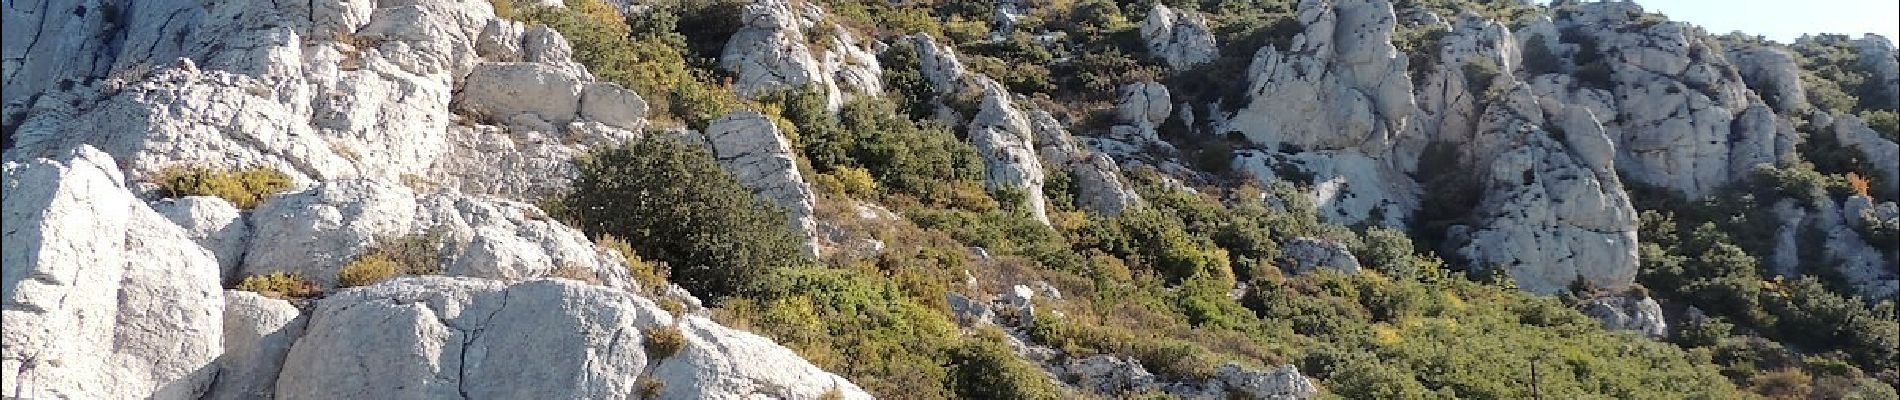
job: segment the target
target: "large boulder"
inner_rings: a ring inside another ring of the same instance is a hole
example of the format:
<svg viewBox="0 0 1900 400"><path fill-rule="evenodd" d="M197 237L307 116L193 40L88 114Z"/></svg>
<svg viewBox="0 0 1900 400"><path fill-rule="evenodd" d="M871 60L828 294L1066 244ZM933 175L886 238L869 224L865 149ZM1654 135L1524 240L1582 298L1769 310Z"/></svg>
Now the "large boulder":
<svg viewBox="0 0 1900 400"><path fill-rule="evenodd" d="M1205 18L1192 11L1176 11L1160 3L1155 3L1141 24L1140 31L1151 55L1164 61L1174 70L1181 71L1210 61L1218 57L1218 49L1216 41Z"/></svg>
<svg viewBox="0 0 1900 400"><path fill-rule="evenodd" d="M253 236L245 256L244 273L296 272L326 288L335 286L340 269L375 247L405 236L433 239L440 248L438 270L443 274L513 280L554 275L562 267L587 272L599 283L614 287L633 287L622 257L594 245L583 233L554 221L533 205L484 196L447 192L419 196L407 188L378 181L346 180L323 184L308 190L274 197L252 213Z"/></svg>
<svg viewBox="0 0 1900 400"><path fill-rule="evenodd" d="M1079 145L1060 121L1046 111L1036 110L1028 113L1041 161L1056 170L1071 174L1075 191L1075 205L1082 209L1108 216L1119 215L1122 211L1144 204L1143 200L1130 184L1124 181L1119 165L1105 153L1093 152Z"/></svg>
<svg viewBox="0 0 1900 400"><path fill-rule="evenodd" d="M783 209L787 214L791 229L804 237L806 253L816 255L817 224L814 215L816 195L797 168L797 156L789 141L769 118L757 111L737 111L712 122L707 129L707 141L723 169L757 196Z"/></svg>
<svg viewBox="0 0 1900 400"><path fill-rule="evenodd" d="M1580 279L1600 288L1621 289L1633 283L1637 270L1636 213L1615 172L1613 157L1614 147L1593 114L1585 107L1570 106L1550 98L1539 101L1528 85L1519 84L1487 110L1479 131L1485 139L1474 144L1482 156L1473 158L1473 165L1481 166L1480 183L1484 194L1472 217L1477 222L1469 231L1453 234L1453 243L1462 243L1456 254L1477 268L1506 270L1522 289L1538 293L1558 293Z"/></svg>
<svg viewBox="0 0 1900 400"><path fill-rule="evenodd" d="M1891 109L1900 108L1900 55L1897 55L1895 46L1889 38L1876 34L1869 33L1853 41L1858 66L1869 75L1869 86L1876 89L1866 95L1873 107Z"/></svg>
<svg viewBox="0 0 1900 400"><path fill-rule="evenodd" d="M1249 100L1214 132L1239 132L1262 151L1238 153L1233 166L1262 181L1288 179L1310 184L1327 221L1342 223L1368 222L1401 227L1416 207L1417 186L1403 171L1403 162L1392 162L1394 138L1405 130L1416 109L1405 56L1390 43L1397 18L1390 3L1384 0L1301 1L1297 15L1304 29L1284 51L1270 45L1258 50L1247 72L1250 81ZM1280 176L1274 170L1286 170L1288 162L1296 162L1305 177Z"/></svg>
<svg viewBox="0 0 1900 400"><path fill-rule="evenodd" d="M513 62L515 63L485 63L477 65L465 80L457 102L457 110L469 114L482 116L495 121L506 121L522 114L530 114L548 123L563 124L576 118L580 110L583 87L581 78L569 72L546 64Z"/></svg>
<svg viewBox="0 0 1900 400"><path fill-rule="evenodd" d="M1788 114L1801 112L1809 106L1800 78L1800 67L1793 53L1784 47L1765 43L1725 43L1727 58L1733 62L1745 83L1778 112Z"/></svg>
<svg viewBox="0 0 1900 400"><path fill-rule="evenodd" d="M1015 106L1010 95L1002 85L986 77L979 77L983 91L978 113L968 125L968 136L987 166L986 183L991 189L1005 189L1018 191L1024 196L1025 206L1034 218L1044 224L1050 223L1044 207L1046 203L1043 191L1044 170L1035 147L1036 142L1027 116Z"/></svg>
<svg viewBox="0 0 1900 400"><path fill-rule="evenodd" d="M55 158L6 162L4 166L4 207L0 207L8 226L0 242L0 301L5 302L0 325L0 392L23 398L113 398L196 399L206 391L217 372L212 362L220 352L223 307L218 261L184 231L134 196L111 156L87 146Z"/></svg>
<svg viewBox="0 0 1900 400"><path fill-rule="evenodd" d="M1651 297L1630 295L1628 296L1604 296L1588 300L1578 306L1583 313L1598 320L1605 329L1634 331L1648 337L1660 339L1668 336L1668 328L1661 306Z"/></svg>
<svg viewBox="0 0 1900 400"><path fill-rule="evenodd" d="M1343 273L1356 273L1362 265L1343 243L1328 240L1306 237L1298 237L1282 245L1280 257L1284 264L1290 266L1290 273L1306 273L1322 268L1332 269Z"/></svg>
<svg viewBox="0 0 1900 400"><path fill-rule="evenodd" d="M1865 155L1866 159L1880 174L1883 179L1880 183L1890 192L1900 192L1900 145L1884 137L1879 133L1866 125L1859 117L1844 113L1835 117L1832 132L1834 139L1847 148L1858 151Z"/></svg>
<svg viewBox="0 0 1900 400"><path fill-rule="evenodd" d="M834 112L840 108L849 93L881 93L881 71L875 54L867 49L867 43L848 31L832 25L817 4L782 0L759 0L743 6L741 28L728 41L720 57L721 68L737 74L732 88L742 96L755 97L812 85L826 95L828 109Z"/></svg>
<svg viewBox="0 0 1900 400"><path fill-rule="evenodd" d="M676 318L648 299L622 291L561 280L539 280L513 284L474 278L405 278L341 292L317 302L304 335L290 350L277 386L278 399L335 398L634 398L641 395L643 379L658 382L660 398L744 398L754 395L815 399L833 389L847 398L870 398L862 390L843 379L817 369L784 348L756 336L724 328L698 317ZM647 344L656 333L676 329L684 335L684 347L672 355L650 354Z"/></svg>

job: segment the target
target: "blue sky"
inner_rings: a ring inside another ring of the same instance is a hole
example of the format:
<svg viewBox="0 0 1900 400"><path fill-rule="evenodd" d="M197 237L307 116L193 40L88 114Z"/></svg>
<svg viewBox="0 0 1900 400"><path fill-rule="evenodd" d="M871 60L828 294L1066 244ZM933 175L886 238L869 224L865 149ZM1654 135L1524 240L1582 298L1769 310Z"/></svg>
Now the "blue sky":
<svg viewBox="0 0 1900 400"><path fill-rule="evenodd" d="M1712 34L1723 34L1737 30L1786 43L1806 33L1844 33L1856 38L1867 32L1877 33L1892 39L1900 38L1900 0L1637 0L1647 11L1664 13L1674 20L1685 21L1702 26Z"/></svg>

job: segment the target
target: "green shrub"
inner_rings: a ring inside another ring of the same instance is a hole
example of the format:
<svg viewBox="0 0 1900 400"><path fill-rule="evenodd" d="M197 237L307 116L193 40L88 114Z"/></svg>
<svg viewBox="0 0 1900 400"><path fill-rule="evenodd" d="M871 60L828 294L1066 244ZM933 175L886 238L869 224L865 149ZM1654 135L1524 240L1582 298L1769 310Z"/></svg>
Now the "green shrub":
<svg viewBox="0 0 1900 400"><path fill-rule="evenodd" d="M782 210L755 197L721 169L706 150L668 137L652 136L620 145L598 147L577 161L579 173L564 201L582 230L596 236L609 235L625 239L638 254L665 262L674 281L700 296L716 300L752 285L766 270L803 263L799 241L790 231Z"/></svg>
<svg viewBox="0 0 1900 400"><path fill-rule="evenodd" d="M688 344L684 335L677 325L672 325L647 330L643 344L649 358L655 360L663 360L676 354Z"/></svg>
<svg viewBox="0 0 1900 400"><path fill-rule="evenodd" d="M960 398L991 399L1057 399L1059 391L1039 369L1018 357L1002 341L1002 332L986 331L986 333L949 351L949 360L953 373L951 378L955 392Z"/></svg>
<svg viewBox="0 0 1900 400"><path fill-rule="evenodd" d="M170 198L190 196L212 196L224 199L241 209L251 209L261 204L268 196L289 190L294 183L289 176L274 169L262 167L244 168L232 171L223 171L199 167L170 167L159 172L155 181L162 196Z"/></svg>
<svg viewBox="0 0 1900 400"><path fill-rule="evenodd" d="M275 272L266 274L246 276L235 289L240 290L251 291L275 298L312 298L322 295L321 291L316 283L303 277L296 273Z"/></svg>
<svg viewBox="0 0 1900 400"><path fill-rule="evenodd" d="M933 399L953 396L947 385L949 373L944 363L948 349L957 343L957 328L942 311L919 300L913 293L926 293L934 299L942 300L943 286L911 291L894 278L913 268L942 268L929 263L891 267L891 279L883 272L870 273L832 269L781 269L773 272L754 292L723 305L719 315L724 320L773 338L825 370L844 375L878 396Z"/></svg>
<svg viewBox="0 0 1900 400"><path fill-rule="evenodd" d="M339 287L353 287L370 285L393 278L404 273L405 269L402 265L392 260L388 255L373 252L364 255L344 265L339 271L337 281Z"/></svg>

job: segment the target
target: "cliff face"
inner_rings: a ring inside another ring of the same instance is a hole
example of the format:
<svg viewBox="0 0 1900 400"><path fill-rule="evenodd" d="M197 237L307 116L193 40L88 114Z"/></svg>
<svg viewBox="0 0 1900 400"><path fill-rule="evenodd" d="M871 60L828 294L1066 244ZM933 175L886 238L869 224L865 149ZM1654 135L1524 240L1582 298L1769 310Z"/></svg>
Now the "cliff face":
<svg viewBox="0 0 1900 400"><path fill-rule="evenodd" d="M769 340L718 325L689 310L664 311L654 300L675 297L642 289L662 282L634 282L622 257L525 203L560 189L573 173L572 159L590 146L626 140L644 129L647 104L639 93L597 79L570 58L574 51L558 32L496 17L486 2L318 2L314 3L86 2L51 1L8 4L5 83L7 121L4 390L9 398L497 398L534 397L619 398L639 396L641 381L654 381L667 398L818 397L832 391L851 399L869 397L849 381L822 371ZM219 198L157 199L151 183L162 169L183 165L272 168L287 174L296 188L242 212ZM403 279L363 288L337 290L339 270L389 237L424 233L440 235L440 277ZM297 273L336 293L304 306L221 288L246 275ZM735 171L770 167L798 181L791 164L757 166L756 136L728 146L720 135L718 149L734 153ZM642 345L663 329L683 333L685 350L671 356L650 354Z"/></svg>
<svg viewBox="0 0 1900 400"><path fill-rule="evenodd" d="M675 93L642 93L594 76L559 31L498 16L490 2L449 0L258 2L36 0L6 4L0 124L5 127L5 342L0 393L21 398L628 398L871 397L866 391L768 339L715 323L689 293L629 274L628 260L533 204L566 189L588 149L650 135L694 136L747 190L785 211L808 256L883 251L883 242L846 249L820 195L802 143L770 113L743 109L715 116L699 133L648 116ZM1021 196L1026 219L1069 230L1056 202L1104 219L1150 206L1131 178L1138 172L1171 186L1298 183L1294 193L1328 223L1432 231L1440 253L1468 270L1506 273L1521 289L1546 295L1586 286L1621 290L1635 285L1640 260L1635 185L1698 200L1751 178L1759 166L1790 164L1802 146L1821 138L1868 162L1886 194L1900 191L1900 146L1857 115L1818 109L1798 54L1779 44L1723 41L1687 23L1659 20L1628 2L1556 3L1547 15L1506 22L1469 13L1450 18L1380 0L1303 0L1280 42L1242 49L1218 42L1208 17L1155 4L1126 39L1170 73L1197 73L1237 55L1252 55L1222 79L1236 94L1227 105L1187 96L1161 78L1114 83L1098 121L1075 118L1048 96L1031 96L963 61L949 40L924 33L879 36L851 29L814 2L759 0L742 6L714 62L734 79L721 89L753 102L788 89L816 88L826 113L837 114L849 99L876 99L894 88L880 55L900 43L916 53L918 99L981 159L987 189ZM1858 294L1889 299L1900 286L1891 253L1871 243L1870 224L1892 223L1894 205L1861 193L1841 201L1774 204L1772 265L1779 274L1800 275L1801 259L1827 260ZM1190 397L1310 398L1320 392L1293 367L1259 370L1228 364L1207 378L1166 380L1115 354L1057 359L1058 345L1025 340L1028 323L986 321L965 326L1002 326L1015 334L1015 350L1073 389L1101 394L1159 391ZM166 198L155 182L179 166L258 167L284 172L292 189L247 210L215 197ZM344 289L344 265L405 234L440 238L437 274ZM1871 85L1862 102L1892 109L1900 72L1891 41L1873 35L1850 45ZM1586 306L1613 328L1667 336L1662 310L1653 300L1615 298ZM228 289L243 277L278 273L308 276L328 297L295 303ZM1274 249L1306 270L1359 262L1345 244L1306 238ZM660 331L684 336L678 354L655 354L648 345ZM1401 32L1436 32L1434 48L1400 48ZM1433 191L1467 191L1465 204L1433 204ZM951 311L987 315L990 309L964 297ZM1462 178L1444 187L1426 174L1449 169ZM1011 3L994 11L1009 22L1022 19ZM1043 32L1030 42L1061 43L1063 36ZM1012 312L1034 309L1025 294ZM1451 214L1429 224L1415 215Z"/></svg>

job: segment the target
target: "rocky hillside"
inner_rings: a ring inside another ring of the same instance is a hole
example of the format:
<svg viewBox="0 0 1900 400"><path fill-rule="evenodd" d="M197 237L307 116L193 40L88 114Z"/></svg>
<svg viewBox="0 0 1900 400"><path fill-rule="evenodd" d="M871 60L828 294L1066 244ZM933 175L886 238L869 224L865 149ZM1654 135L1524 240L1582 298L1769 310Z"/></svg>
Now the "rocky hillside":
<svg viewBox="0 0 1900 400"><path fill-rule="evenodd" d="M1900 58L1888 38L1815 35L1784 44L1737 32L1720 36L1624 2L1477 0L1003 0L323 0L291 4L227 1L29 0L5 3L0 133L4 133L4 346L0 353L0 396L11 398L1243 398L1895 398L1900 381L1900 210Z"/></svg>

